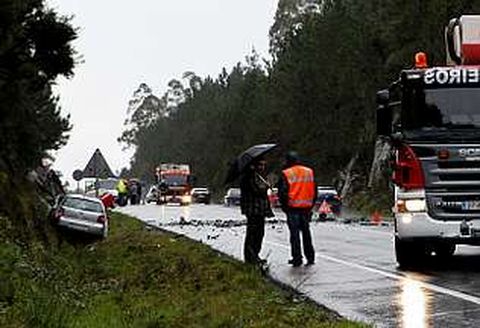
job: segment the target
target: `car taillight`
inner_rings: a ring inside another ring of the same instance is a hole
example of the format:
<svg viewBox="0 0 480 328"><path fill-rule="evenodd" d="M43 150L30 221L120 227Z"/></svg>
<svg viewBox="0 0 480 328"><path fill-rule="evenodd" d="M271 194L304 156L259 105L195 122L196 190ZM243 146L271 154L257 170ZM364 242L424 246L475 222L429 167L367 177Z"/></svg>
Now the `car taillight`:
<svg viewBox="0 0 480 328"><path fill-rule="evenodd" d="M393 182L402 188L407 189L419 189L424 188L425 183L424 180L424 176L421 163L412 148L407 145L402 145L396 150L398 151L397 158L393 175Z"/></svg>
<svg viewBox="0 0 480 328"><path fill-rule="evenodd" d="M99 223L104 224L107 220L106 216L102 215L100 215L97 219L97 223Z"/></svg>
<svg viewBox="0 0 480 328"><path fill-rule="evenodd" d="M54 214L54 219L58 221L64 214L64 209L60 207L60 208L57 209Z"/></svg>

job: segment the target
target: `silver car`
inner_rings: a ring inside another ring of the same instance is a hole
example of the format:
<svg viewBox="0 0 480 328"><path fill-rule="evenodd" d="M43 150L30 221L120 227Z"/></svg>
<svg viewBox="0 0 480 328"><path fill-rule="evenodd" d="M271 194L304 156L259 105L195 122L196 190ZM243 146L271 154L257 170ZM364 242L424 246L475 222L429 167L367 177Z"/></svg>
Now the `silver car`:
<svg viewBox="0 0 480 328"><path fill-rule="evenodd" d="M68 195L59 200L52 213L52 217L54 222L57 226L100 236L104 238L108 236L108 217L104 205L99 199L92 197L81 195Z"/></svg>
<svg viewBox="0 0 480 328"><path fill-rule="evenodd" d="M158 190L157 186L153 185L155 186L151 186L146 194L145 199L145 201L147 204L155 202L155 204L158 200Z"/></svg>
<svg viewBox="0 0 480 328"><path fill-rule="evenodd" d="M241 196L241 192L240 188L229 188L225 196L224 197L224 202L225 206L240 205Z"/></svg>

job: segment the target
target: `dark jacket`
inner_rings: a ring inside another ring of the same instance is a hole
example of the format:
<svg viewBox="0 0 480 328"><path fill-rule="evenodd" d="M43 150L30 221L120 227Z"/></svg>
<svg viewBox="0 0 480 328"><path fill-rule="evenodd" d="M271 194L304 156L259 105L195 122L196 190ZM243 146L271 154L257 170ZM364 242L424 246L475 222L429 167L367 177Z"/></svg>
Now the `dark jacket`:
<svg viewBox="0 0 480 328"><path fill-rule="evenodd" d="M240 181L241 197L241 212L248 217L254 216L273 217L274 215L271 209L267 193L269 186L263 181L259 174L251 170L243 174Z"/></svg>
<svg viewBox="0 0 480 328"><path fill-rule="evenodd" d="M315 186L313 204L312 208L304 209L292 208L288 206L289 198L289 185L287 179L282 172L281 177L278 186L278 191L279 201L282 209L285 213L289 212L290 213L310 213L312 210L316 200L317 196L317 189ZM286 169L295 165L300 165L296 163L287 167L283 168ZM299 164L305 166L307 166L303 164Z"/></svg>

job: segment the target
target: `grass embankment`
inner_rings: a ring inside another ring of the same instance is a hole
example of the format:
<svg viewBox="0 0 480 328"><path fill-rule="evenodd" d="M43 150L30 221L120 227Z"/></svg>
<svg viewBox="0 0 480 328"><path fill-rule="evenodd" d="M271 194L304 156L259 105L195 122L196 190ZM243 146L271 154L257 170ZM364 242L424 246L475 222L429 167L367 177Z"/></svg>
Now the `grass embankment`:
<svg viewBox="0 0 480 328"><path fill-rule="evenodd" d="M284 291L262 277L257 270L232 259L220 256L206 246L173 235L147 230L136 220L114 213L111 217L111 234L106 241L88 242L70 239L62 241L55 250L39 247L21 247L13 243L5 234L1 234L0 255L0 327L6 327L298 327L357 327L357 324L339 320L329 312Z"/></svg>

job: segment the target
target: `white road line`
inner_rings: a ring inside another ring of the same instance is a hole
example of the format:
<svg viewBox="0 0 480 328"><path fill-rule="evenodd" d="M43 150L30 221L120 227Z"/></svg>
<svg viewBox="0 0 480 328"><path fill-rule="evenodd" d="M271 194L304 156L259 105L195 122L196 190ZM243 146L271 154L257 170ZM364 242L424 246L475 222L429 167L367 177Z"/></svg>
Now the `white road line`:
<svg viewBox="0 0 480 328"><path fill-rule="evenodd" d="M480 298L475 296L436 285L430 283L426 283L415 279L410 278L397 274L385 271L360 264L353 262L348 261L333 257L326 254L317 252L316 258L322 258L326 260L347 266L358 269L384 276L391 279L409 283L413 282L417 284L421 287L435 292L447 295L471 302L475 304L480 305ZM286 249L289 249L289 246L282 244L270 241L266 241L267 245L268 244Z"/></svg>
<svg viewBox="0 0 480 328"><path fill-rule="evenodd" d="M472 310L465 309L461 309L463 310L453 311L448 311L436 313L430 314L431 317L447 316L455 314L459 314L474 313L480 312L480 309L470 309Z"/></svg>

